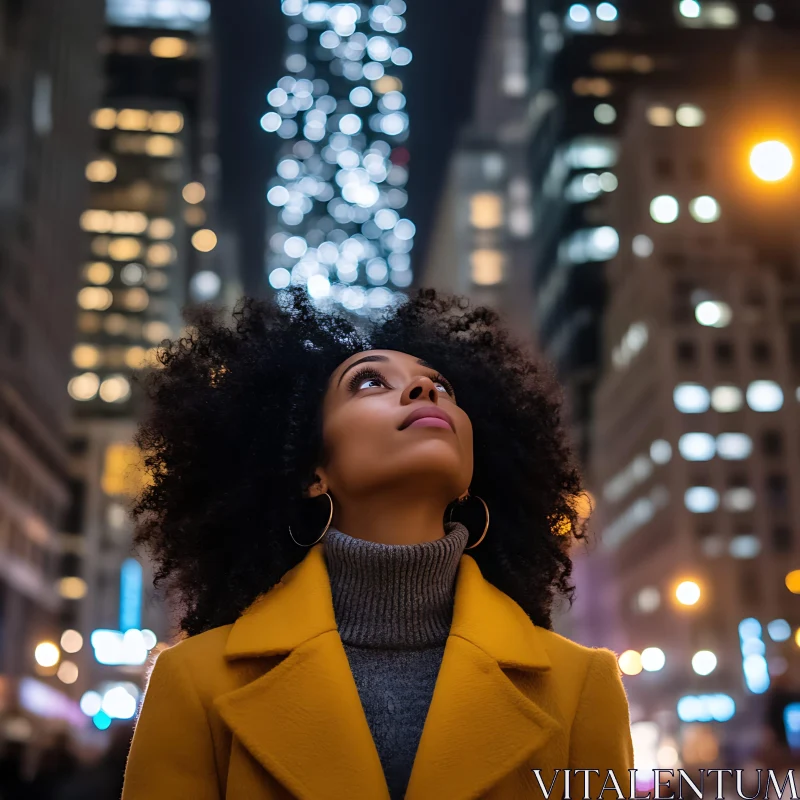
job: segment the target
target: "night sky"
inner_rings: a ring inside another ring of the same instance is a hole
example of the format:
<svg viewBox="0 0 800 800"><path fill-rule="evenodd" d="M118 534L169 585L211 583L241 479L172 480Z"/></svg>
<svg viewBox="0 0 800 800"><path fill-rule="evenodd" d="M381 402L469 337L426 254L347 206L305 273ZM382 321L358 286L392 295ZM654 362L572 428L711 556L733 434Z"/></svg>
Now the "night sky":
<svg viewBox="0 0 800 800"><path fill-rule="evenodd" d="M285 72L282 63L286 18L281 14L279 0L215 0L214 21L219 71L220 146L223 172L221 207L223 223L238 232L246 288L262 268L266 184L274 170L274 154L279 138L260 129L259 119L267 109L265 95ZM403 75L411 135L406 145L411 152L408 205L403 213L418 226L412 265L418 266L428 238L448 158L460 126L470 119L480 31L484 21L486 0L436 1L408 0L407 27L401 42L412 50L414 59Z"/></svg>

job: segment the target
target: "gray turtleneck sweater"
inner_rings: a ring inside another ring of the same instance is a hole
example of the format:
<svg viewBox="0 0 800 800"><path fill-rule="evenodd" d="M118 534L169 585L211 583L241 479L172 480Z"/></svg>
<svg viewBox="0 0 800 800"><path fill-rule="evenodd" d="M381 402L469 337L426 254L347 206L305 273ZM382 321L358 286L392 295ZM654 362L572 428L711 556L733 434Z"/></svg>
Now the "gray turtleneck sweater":
<svg viewBox="0 0 800 800"><path fill-rule="evenodd" d="M468 531L461 523L445 523L445 536L435 541L409 545L387 545L354 538L331 526L323 539L337 625L384 772L392 800L401 800L404 796L436 681L452 619L456 575L460 559L467 545Z"/></svg>

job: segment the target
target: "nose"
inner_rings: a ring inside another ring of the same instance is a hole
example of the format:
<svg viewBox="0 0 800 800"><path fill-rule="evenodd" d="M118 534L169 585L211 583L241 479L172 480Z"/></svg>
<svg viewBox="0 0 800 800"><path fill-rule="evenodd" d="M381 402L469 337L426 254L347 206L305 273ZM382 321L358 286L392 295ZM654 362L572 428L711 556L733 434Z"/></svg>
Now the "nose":
<svg viewBox="0 0 800 800"><path fill-rule="evenodd" d="M433 402L438 404L438 394L434 382L428 376L418 376L407 385L402 395L401 402L404 404L426 397Z"/></svg>

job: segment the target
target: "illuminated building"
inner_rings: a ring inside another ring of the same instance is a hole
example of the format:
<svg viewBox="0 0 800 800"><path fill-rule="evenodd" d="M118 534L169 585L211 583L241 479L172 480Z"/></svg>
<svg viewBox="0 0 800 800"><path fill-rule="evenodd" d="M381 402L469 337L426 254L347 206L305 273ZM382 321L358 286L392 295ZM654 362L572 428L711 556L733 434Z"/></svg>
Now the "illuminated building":
<svg viewBox="0 0 800 800"><path fill-rule="evenodd" d="M287 22L286 73L269 92L261 127L284 140L279 151L276 173L266 189L270 212L267 225L266 264L268 284L277 291L291 284L303 284L318 307L345 309L365 318L403 300L412 279L410 254L416 232L413 222L403 216L410 156L407 146L409 127L403 83L404 67L413 59L410 50L402 45L406 5L402 0L389 0L368 5L282 0L282 10Z"/></svg>
<svg viewBox="0 0 800 800"><path fill-rule="evenodd" d="M528 17L524 2L495 0L490 6L477 72L477 83L471 123L461 133L450 160L421 274L420 284L470 296L476 302L501 310L511 328L523 338L531 338L530 309L530 272L532 231L531 182L527 168L530 133L526 26Z"/></svg>
<svg viewBox="0 0 800 800"><path fill-rule="evenodd" d="M85 204L87 191L81 174L90 154L91 134L84 122L96 102L99 89L96 41L102 27L102 3L97 0L34 0L24 3L0 0L0 303L0 683L2 687L3 726L0 747L12 729L20 740L37 737L39 710L27 705L24 687L49 679L52 717L70 705L62 684L35 661L36 645L60 635L62 600L58 587L62 519L69 505L69 458L64 437L70 402L65 389L69 376L69 357L74 327L75 267L82 257L83 242L75 223L75 210ZM13 716L19 707L27 718Z"/></svg>
<svg viewBox="0 0 800 800"><path fill-rule="evenodd" d="M78 577L85 582L85 596L70 603L70 624L87 642L76 658L83 670L75 691L95 691L100 680L114 680L114 666L101 666L93 655L91 632L151 629L163 641L170 633L162 607L152 601L152 576L147 562L131 561L131 523L126 512L129 499L142 488L141 459L132 442L139 411L133 378L140 366L156 365L155 352L160 342L184 333L180 309L193 301L227 301L236 286L231 264L217 257L229 245L216 224L215 209L220 166L216 155L212 72L213 60L208 26L210 7L206 0L151 1L107 0L107 27L100 46L105 58L105 94L87 119L94 134L94 152L85 165L85 177L92 189L88 205L76 215L86 238L76 297L77 336L72 353L73 372L67 388L74 404L71 432L73 503L66 540L72 551L64 566L65 578ZM94 722L101 728L109 721L100 715Z"/></svg>

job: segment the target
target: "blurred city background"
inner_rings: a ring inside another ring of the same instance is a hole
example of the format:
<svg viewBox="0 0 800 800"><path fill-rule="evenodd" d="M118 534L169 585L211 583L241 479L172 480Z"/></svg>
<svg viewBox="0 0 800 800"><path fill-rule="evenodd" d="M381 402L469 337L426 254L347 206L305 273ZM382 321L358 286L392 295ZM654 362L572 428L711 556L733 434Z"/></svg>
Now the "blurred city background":
<svg viewBox="0 0 800 800"><path fill-rule="evenodd" d="M319 306L367 320L421 285L462 293L502 311L515 332L555 365L565 393L566 415L591 495L592 546L575 550L577 602L555 629L584 644L615 649L629 694L637 767L800 767L800 142L800 7L795 0L625 0L584 3L538 0L308 2L294 0L0 0L0 798L117 798L134 718L149 666L175 639L168 615L153 596L149 564L132 550L127 505L141 484L140 456L130 441L143 406L133 378L164 338L181 334L181 308L204 302L230 308L243 293L268 296L299 282Z"/></svg>

